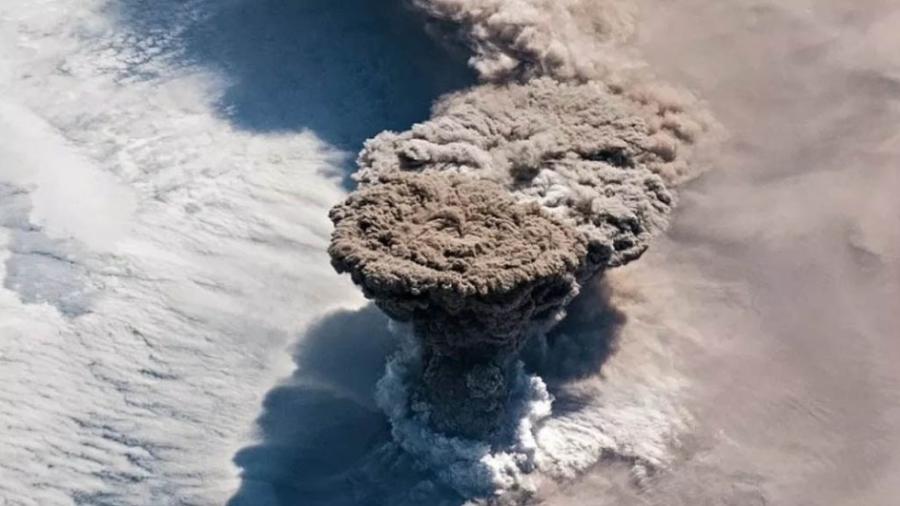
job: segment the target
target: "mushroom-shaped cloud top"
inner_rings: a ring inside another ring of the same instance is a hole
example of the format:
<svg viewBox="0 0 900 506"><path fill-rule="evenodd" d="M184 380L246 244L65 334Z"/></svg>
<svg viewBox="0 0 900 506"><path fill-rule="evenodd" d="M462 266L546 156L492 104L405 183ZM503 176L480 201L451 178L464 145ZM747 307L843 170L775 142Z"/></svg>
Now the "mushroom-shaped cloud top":
<svg viewBox="0 0 900 506"><path fill-rule="evenodd" d="M448 356L475 355L487 356L505 349L516 349L529 323L554 316L574 293L587 250L586 241L575 229L551 217L538 204L518 202L496 183L455 174L400 172L383 175L379 183L363 187L330 212L335 228L329 253L338 272L348 272L365 293L396 320L412 321L431 351Z"/></svg>

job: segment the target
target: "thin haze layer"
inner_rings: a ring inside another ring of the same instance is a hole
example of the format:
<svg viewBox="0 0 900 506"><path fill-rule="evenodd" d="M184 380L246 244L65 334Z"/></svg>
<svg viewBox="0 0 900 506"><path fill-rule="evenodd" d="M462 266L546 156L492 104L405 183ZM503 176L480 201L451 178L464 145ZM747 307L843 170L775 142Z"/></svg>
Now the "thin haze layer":
<svg viewBox="0 0 900 506"><path fill-rule="evenodd" d="M900 205L896 196L900 183L900 55L900 12L895 1L734 1L677 0L670 2L647 1L639 42L643 52L659 74L689 84L710 103L732 139L711 157L722 169L685 188L669 237L661 241L627 273L646 284L645 304L670 308L659 320L671 324L679 337L668 345L692 392L687 406L696 414L696 426L682 459L640 491L629 490L605 468L589 474L577 486L546 498L548 504L577 505L817 504L890 506L900 494L900 416L897 407L900 318Z"/></svg>

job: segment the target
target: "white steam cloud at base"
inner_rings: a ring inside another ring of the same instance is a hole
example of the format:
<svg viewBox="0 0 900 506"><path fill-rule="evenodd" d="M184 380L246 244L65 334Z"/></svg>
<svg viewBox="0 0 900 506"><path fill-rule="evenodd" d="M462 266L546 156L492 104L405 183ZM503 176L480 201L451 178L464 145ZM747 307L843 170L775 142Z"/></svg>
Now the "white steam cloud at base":
<svg viewBox="0 0 900 506"><path fill-rule="evenodd" d="M392 423L392 435L399 446L436 474L437 478L464 497L501 504L517 504L537 497L583 475L601 460L626 467L633 485L641 487L648 477L665 468L673 461L680 437L692 426L692 417L681 407L684 379L666 358L665 341L674 337L690 340L693 336L663 324L672 308L654 306L637 296L640 281L627 274L612 273L617 293L608 303L628 316L629 324L618 338L628 342L603 364L603 377L583 373L579 379L558 379L551 373L549 390L544 380L519 362L515 366L515 378L501 442L443 435L428 424L429 405L409 403L422 366L420 345L409 326L391 324L391 330L402 343L399 351L389 360L384 377L378 382L376 401ZM578 305L582 321L572 329L562 329L550 336L556 349L544 349L539 357L529 356L532 366L543 361L558 361L576 370L580 367L594 370L596 357L583 347L601 346L609 330L599 309L611 288L594 280ZM535 337L534 346L549 338L544 335ZM554 369L544 362L543 370Z"/></svg>

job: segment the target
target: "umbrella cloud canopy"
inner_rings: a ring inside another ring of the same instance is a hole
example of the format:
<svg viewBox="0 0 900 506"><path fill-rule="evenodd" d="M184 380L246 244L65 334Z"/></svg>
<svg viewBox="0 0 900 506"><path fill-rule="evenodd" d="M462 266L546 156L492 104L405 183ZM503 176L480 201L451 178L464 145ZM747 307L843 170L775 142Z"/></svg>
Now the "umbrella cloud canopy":
<svg viewBox="0 0 900 506"><path fill-rule="evenodd" d="M402 133L386 132L369 141L360 155L357 179L362 186L377 184L381 175L405 171L430 172L454 172L497 182L519 201L535 202L577 230L589 241L591 255L588 260L594 270L623 264L638 257L646 249L652 235L665 228L674 198L666 186L693 176L688 165L678 157L679 149L695 140L705 126L684 111L688 105L672 100L665 105L656 104L653 114L645 114L647 105L613 92L600 82L566 83L542 77L524 84L486 85L446 97L436 105L433 118Z"/></svg>

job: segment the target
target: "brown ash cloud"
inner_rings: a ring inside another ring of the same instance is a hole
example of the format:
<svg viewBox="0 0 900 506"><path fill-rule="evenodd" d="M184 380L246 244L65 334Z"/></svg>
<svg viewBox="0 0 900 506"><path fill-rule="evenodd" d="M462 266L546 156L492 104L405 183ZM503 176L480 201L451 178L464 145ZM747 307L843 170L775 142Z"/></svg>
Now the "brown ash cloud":
<svg viewBox="0 0 900 506"><path fill-rule="evenodd" d="M443 429L475 436L493 431L501 419L507 393L506 358L520 348L530 326L539 321L555 321L567 301L578 291L578 277L583 277L586 242L576 231L553 218L537 204L516 202L499 184L454 174L392 173L356 192L330 212L336 228L329 253L338 272L349 272L356 283L389 315L399 321L412 321L416 334L424 338L424 398L435 406L435 425Z"/></svg>
<svg viewBox="0 0 900 506"><path fill-rule="evenodd" d="M609 78L613 70L634 66L634 60L624 56L618 44L627 40L633 33L637 15L634 2L615 0L411 0L412 4L431 20L441 31L462 41L472 49L470 63L486 81L507 81L513 78L529 78L552 75L563 80Z"/></svg>
<svg viewBox="0 0 900 506"><path fill-rule="evenodd" d="M403 366L409 387L399 386L409 406L395 413L419 413L425 429L393 416L394 429L422 442L425 431L500 445L512 413L528 411L511 405L515 384L524 384L518 354L526 340L547 331L563 317L566 306L590 277L637 259L646 251L653 237L666 229L676 198L672 188L701 172L688 161L695 145L712 124L692 95L661 84L639 72L641 67L623 47L633 29L635 14L628 4L605 0L483 0L412 0L438 34L464 42L473 52L470 62L482 77L482 84L443 97L434 104L431 118L403 132L383 132L367 142L358 158L357 190L330 213L335 229L329 250L335 270L348 273L369 299L397 321L411 322L417 345L416 367ZM549 400L538 378L533 397Z"/></svg>

